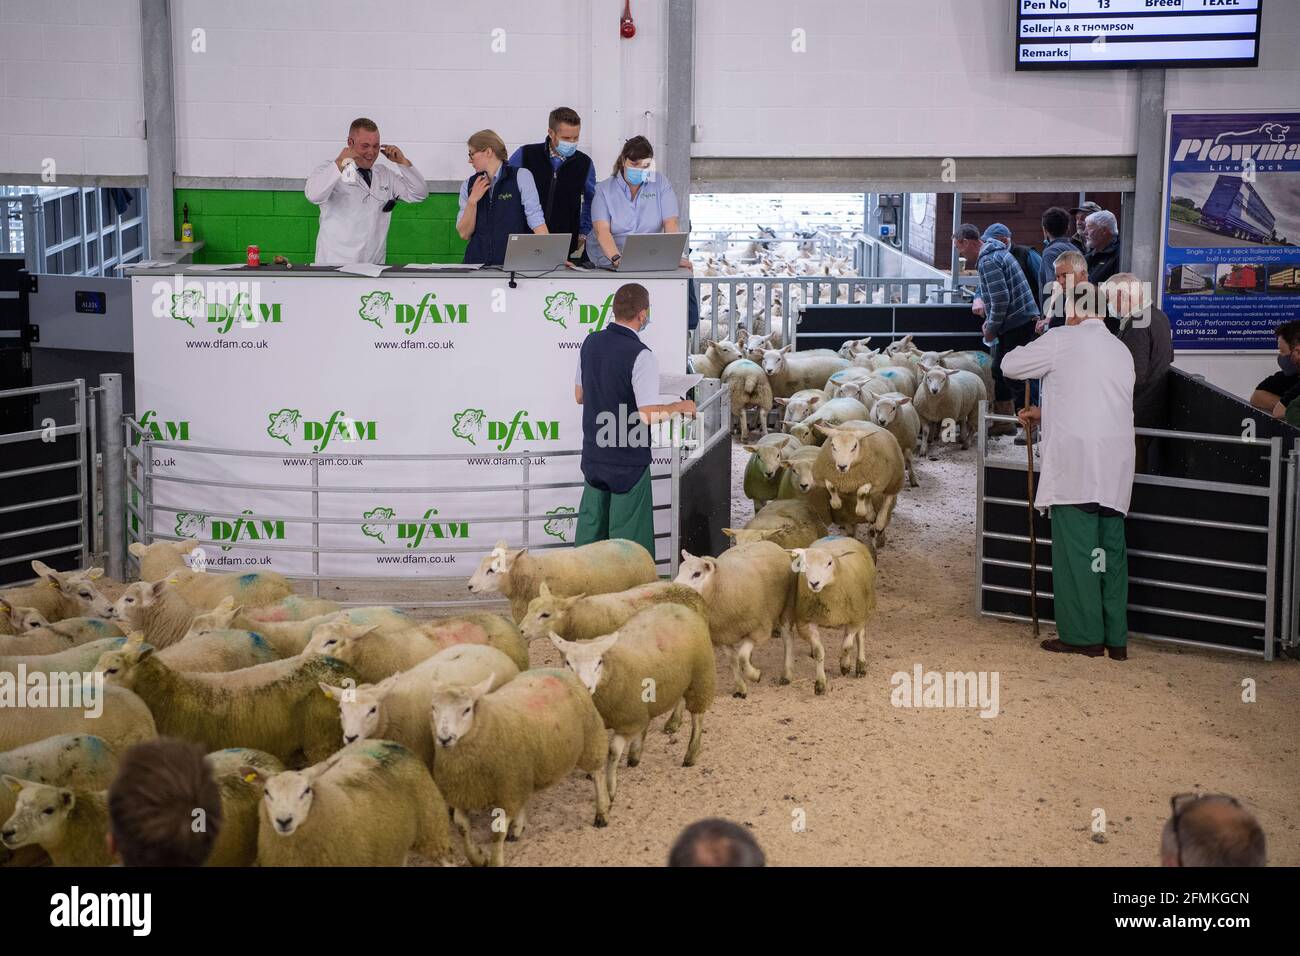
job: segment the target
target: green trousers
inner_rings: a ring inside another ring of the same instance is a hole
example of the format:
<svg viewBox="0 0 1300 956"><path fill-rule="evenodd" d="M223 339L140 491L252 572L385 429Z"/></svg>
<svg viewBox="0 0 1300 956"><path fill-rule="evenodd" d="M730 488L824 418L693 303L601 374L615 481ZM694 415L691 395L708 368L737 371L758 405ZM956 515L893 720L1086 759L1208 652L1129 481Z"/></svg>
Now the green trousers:
<svg viewBox="0 0 1300 956"><path fill-rule="evenodd" d="M641 544L653 557L655 553L652 489L650 471L648 466L639 480L627 493L619 494L600 490L585 482L578 512L575 544L580 545L608 539L627 539Z"/></svg>
<svg viewBox="0 0 1300 956"><path fill-rule="evenodd" d="M1055 617L1059 639L1067 644L1082 646L1108 645L1123 648L1128 640L1127 615L1128 571L1123 517L1091 514L1071 505L1055 505L1050 508L1053 564L1052 571Z"/></svg>

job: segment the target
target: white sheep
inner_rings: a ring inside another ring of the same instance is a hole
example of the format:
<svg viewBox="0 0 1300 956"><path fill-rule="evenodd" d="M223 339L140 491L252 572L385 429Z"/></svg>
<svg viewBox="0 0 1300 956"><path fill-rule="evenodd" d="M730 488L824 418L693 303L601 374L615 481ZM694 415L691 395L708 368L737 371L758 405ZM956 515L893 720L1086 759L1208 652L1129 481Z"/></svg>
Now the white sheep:
<svg viewBox="0 0 1300 956"><path fill-rule="evenodd" d="M321 682L343 687L348 679L358 684L356 672L345 663L330 657L313 656L289 658L229 672L203 673L175 671L157 658L149 644L129 644L107 656L110 662L101 661L106 680L129 687L149 706L160 733L199 742L209 751L242 745L270 753L290 766L302 759L311 764L334 752L340 731L336 707L318 690ZM123 687L105 686L112 691Z"/></svg>
<svg viewBox="0 0 1300 956"><path fill-rule="evenodd" d="M157 652L158 659L176 671L213 672L232 671L281 659L275 649L257 633L239 629L206 631L203 635L191 635ZM144 642L143 632L137 632L133 637Z"/></svg>
<svg viewBox="0 0 1300 956"><path fill-rule="evenodd" d="M870 351L869 344L872 337L866 337L859 339L851 339L844 341L836 353L842 357L851 360L856 356Z"/></svg>
<svg viewBox="0 0 1300 956"><path fill-rule="evenodd" d="M436 863L450 860L450 832L447 807L426 766L409 749L388 740L362 740L303 770L269 774L250 766L244 776L263 786L265 797L261 803L257 844L257 861L260 866L325 867L350 866L403 866L412 851Z"/></svg>
<svg viewBox="0 0 1300 956"><path fill-rule="evenodd" d="M490 862L503 866L506 835L521 837L526 823L526 804L533 794L556 783L576 767L592 775L596 796L595 827L607 827L610 802L604 770L608 748L606 729L589 692L570 671L550 668L526 671L491 693L489 679L471 688L448 685L435 685L429 711L435 743L434 780L453 812L467 859L476 866L488 861L471 837L469 812L484 810L501 811L501 817L493 819L494 839Z"/></svg>
<svg viewBox="0 0 1300 956"><path fill-rule="evenodd" d="M274 603L254 606L242 606L242 613L245 619L256 624L289 621L299 621L344 610L337 602L324 599L306 597L294 594L285 597ZM230 606L234 606L234 597L226 596L218 605L228 601Z"/></svg>
<svg viewBox="0 0 1300 956"><path fill-rule="evenodd" d="M127 637L110 637L75 646L54 653L4 656L0 658L0 673L18 675L20 666L27 673L62 673L67 672L86 673L92 671L95 665L103 655L124 645Z"/></svg>
<svg viewBox="0 0 1300 956"><path fill-rule="evenodd" d="M932 366L922 366L925 374L912 401L923 424L920 453L926 454L934 431L951 423L959 429L962 450L968 448L977 426L979 405L988 396L981 378L970 371L948 369Z"/></svg>
<svg viewBox="0 0 1300 956"><path fill-rule="evenodd" d="M870 369L854 366L850 366L834 373L827 379L823 391L823 401L827 402L836 398L843 397L859 398L860 392L856 386L873 378L874 374ZM855 386L850 393L847 388L851 385ZM861 399L867 405L869 400Z"/></svg>
<svg viewBox="0 0 1300 956"><path fill-rule="evenodd" d="M46 626L50 623L37 608L11 605L5 598L0 597L0 635L20 635L32 630Z"/></svg>
<svg viewBox="0 0 1300 956"><path fill-rule="evenodd" d="M979 350L950 350L937 353L936 358L938 363L946 368L969 371L978 375L984 384L987 396L993 396L994 390L992 359L989 353Z"/></svg>
<svg viewBox="0 0 1300 956"><path fill-rule="evenodd" d="M517 623L522 620L532 599L538 596L541 583L546 582L552 593L563 595L608 593L620 591L657 580L654 558L638 543L623 538L593 542L583 546L532 553L527 549L508 549L503 539L482 560L468 582L469 592L476 593L501 592L509 601L513 620Z"/></svg>
<svg viewBox="0 0 1300 956"><path fill-rule="evenodd" d="M616 796L618 764L628 746L628 767L638 765L651 719L683 705L691 716L691 735L682 766L694 766L701 747L703 714L714 700L715 664L708 623L699 614L680 605L662 604L641 611L609 635L585 642L569 642L552 632L550 638L591 695L603 721L612 732L606 768L607 786L610 801Z"/></svg>
<svg viewBox="0 0 1300 956"><path fill-rule="evenodd" d="M0 721L0 751L11 750L52 736L64 734L94 735L102 738L111 749L120 753L133 744L157 736L157 728L149 707L139 696L127 689L106 683L96 691L93 677L88 684L83 676L80 683L81 700L70 697L64 699L80 706L31 706L5 709L5 716ZM61 681L60 687L70 686L69 681ZM56 689L51 683L50 692Z"/></svg>
<svg viewBox="0 0 1300 956"><path fill-rule="evenodd" d="M292 586L286 578L276 572L257 572L238 574L203 571L181 568L170 573L165 579L173 582L179 595L199 613L216 607L224 597L230 596L247 610L260 605L273 605L292 594Z"/></svg>
<svg viewBox="0 0 1300 956"><path fill-rule="evenodd" d="M806 446L820 446L825 437L816 427L818 424L829 425L839 425L847 421L864 420L869 416L869 409L863 402L851 397L843 397L824 402L819 408L803 421L791 428L790 433Z"/></svg>
<svg viewBox="0 0 1300 956"><path fill-rule="evenodd" d="M707 378L721 378L723 372L729 364L743 357L741 350L736 343L725 339L716 341L710 340L704 342L705 352L690 354L691 369Z"/></svg>
<svg viewBox="0 0 1300 956"><path fill-rule="evenodd" d="M0 778L0 784L16 795L14 812L0 826L0 841L11 851L27 846L40 846L49 856L55 867L90 867L107 866L113 861L107 846L108 817L107 794L105 790L89 790L56 786L24 780L7 774Z"/></svg>
<svg viewBox="0 0 1300 956"><path fill-rule="evenodd" d="M461 644L449 646L412 669L391 676L376 684L363 684L355 688L339 688L323 683L320 689L339 705L343 745L367 738L393 740L409 748L427 764L432 765L434 749L429 713L433 685L440 684L474 686L492 676L494 690L521 672L512 660L497 649L484 645Z"/></svg>
<svg viewBox="0 0 1300 956"><path fill-rule="evenodd" d="M921 421L909 395L898 393L889 393L880 397L873 406L870 414L872 422L887 429L896 438L904 456L910 487L919 486L915 471L914 456L921 430Z"/></svg>
<svg viewBox="0 0 1300 956"><path fill-rule="evenodd" d="M878 350L859 351L851 357L851 364L855 367L859 367L871 370L877 370L894 367L898 367L893 358Z"/></svg>
<svg viewBox="0 0 1300 956"><path fill-rule="evenodd" d="M790 499L771 501L741 529L723 528L722 531L734 540L736 544L745 544L757 541L771 541L783 548L805 547L828 533L826 525L810 502L804 499Z"/></svg>
<svg viewBox="0 0 1300 956"><path fill-rule="evenodd" d="M792 596L792 579L786 552L773 542L761 541L729 548L717 557L692 555L683 549L676 582L690 587L701 594L706 604L710 636L713 643L728 650L732 660L734 685L733 696L743 698L748 694L747 681L760 681L762 672L752 665L751 655L754 648L765 643L778 630L789 626Z"/></svg>
<svg viewBox="0 0 1300 956"><path fill-rule="evenodd" d="M0 754L0 773L27 781L54 786L94 790L106 789L116 774L118 759L117 753L100 737L84 733L54 735ZM13 854L0 844L0 865L29 865L44 859L43 851ZM0 786L0 824L12 816L16 807L15 794L9 787Z"/></svg>
<svg viewBox="0 0 1300 956"><path fill-rule="evenodd" d="M585 641L611 633L638 612L658 604L669 603L682 605L703 614L705 605L699 594L690 588L667 581L656 582L609 594L564 596L552 594L544 584L538 596L531 603L519 628L525 640L530 642L553 632L570 641Z"/></svg>
<svg viewBox="0 0 1300 956"><path fill-rule="evenodd" d="M31 655L55 653L107 638L124 636L121 628L113 621L96 617L65 618L56 622L21 634L0 636L0 655Z"/></svg>
<svg viewBox="0 0 1300 956"><path fill-rule="evenodd" d="M854 421L835 427L817 426L827 439L814 466L814 478L828 493L832 510L851 538L861 521L873 520L874 539L877 546L883 545L887 526L904 480L905 460L898 442L888 430L867 421ZM840 512L842 495L850 495L856 499L852 512Z"/></svg>
<svg viewBox="0 0 1300 956"><path fill-rule="evenodd" d="M140 580L150 582L159 581L176 571L188 567L186 556L200 544L195 540L179 541L157 540L148 545L138 542L132 542L128 547L128 552L138 560Z"/></svg>
<svg viewBox="0 0 1300 956"><path fill-rule="evenodd" d="M208 754L206 758L220 793L222 821L215 841L204 867L247 867L255 865L257 857L257 845L263 790L257 783L246 779L250 769L269 775L281 772L285 769L281 761L269 754L248 748L234 747Z"/></svg>
<svg viewBox="0 0 1300 956"><path fill-rule="evenodd" d="M876 607L874 586L875 564L868 549L860 542L850 538L835 536L821 539L806 549L793 549L791 567L797 578L795 593L795 621L802 636L810 643L816 666L815 693L820 696L828 690L824 665L825 653L821 640L823 629L842 637L841 673L862 676L866 674L865 633L867 620ZM792 646L787 640L787 663L792 660Z"/></svg>
<svg viewBox="0 0 1300 956"><path fill-rule="evenodd" d="M103 568L99 567L65 572L58 571L38 560L31 560L31 566L41 580L37 583L0 592L1 596L11 605L36 609L49 624L73 617L108 617L111 611L111 603L96 587L94 582L104 576Z"/></svg>
<svg viewBox="0 0 1300 956"><path fill-rule="evenodd" d="M803 389L814 388L824 388L827 380L836 372L849 366L849 361L828 350L815 350L793 353L793 342L779 349L770 349L764 353L762 367L769 379L773 396L788 397Z"/></svg>
<svg viewBox="0 0 1300 956"><path fill-rule="evenodd" d="M781 428L788 432L790 427L806 419L812 412L816 410L825 399L824 392L822 388L800 390L788 398L780 397L773 397L774 404L783 407L784 411L781 423Z"/></svg>
<svg viewBox="0 0 1300 956"><path fill-rule="evenodd" d="M873 377L892 386L891 391L910 395L914 394L920 378L916 370L909 367L892 366L874 370Z"/></svg>
<svg viewBox="0 0 1300 956"><path fill-rule="evenodd" d="M376 606L352 608L299 621L268 622L256 623L245 617L241 609L225 623L214 621L209 625L200 626L200 618L196 617L193 629L196 633L232 627L254 630L274 646L281 657L292 657L302 653L316 628L322 624L334 620L342 620L362 626L374 625L378 634L389 635L409 630L421 623L418 619L395 607Z"/></svg>
<svg viewBox="0 0 1300 956"><path fill-rule="evenodd" d="M746 497L750 499L756 513L768 502L777 498L781 477L780 463L786 450L792 451L800 446L799 440L791 435L779 433L765 436L753 445L746 445L742 448L751 455L746 465L743 480L743 489Z"/></svg>
<svg viewBox="0 0 1300 956"><path fill-rule="evenodd" d="M742 442L748 440L748 409L756 407L762 434L766 435L768 431L768 418L773 402L773 392L768 378L757 364L745 358L728 365L722 375L722 381L730 384L730 405L732 419L736 421Z"/></svg>

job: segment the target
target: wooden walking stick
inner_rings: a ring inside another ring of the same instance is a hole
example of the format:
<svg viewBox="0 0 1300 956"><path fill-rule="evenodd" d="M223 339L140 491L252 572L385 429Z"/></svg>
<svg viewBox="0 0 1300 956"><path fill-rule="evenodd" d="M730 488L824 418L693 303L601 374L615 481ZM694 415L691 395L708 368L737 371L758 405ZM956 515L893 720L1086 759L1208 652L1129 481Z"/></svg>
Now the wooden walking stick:
<svg viewBox="0 0 1300 956"><path fill-rule="evenodd" d="M1027 423L1025 427L1027 454L1027 481L1030 552L1030 606L1035 640L1039 637L1039 622L1036 601L1036 532L1034 516L1034 473L1033 428L1032 423ZM1031 393L1030 382L1025 382L1025 408L1031 407Z"/></svg>

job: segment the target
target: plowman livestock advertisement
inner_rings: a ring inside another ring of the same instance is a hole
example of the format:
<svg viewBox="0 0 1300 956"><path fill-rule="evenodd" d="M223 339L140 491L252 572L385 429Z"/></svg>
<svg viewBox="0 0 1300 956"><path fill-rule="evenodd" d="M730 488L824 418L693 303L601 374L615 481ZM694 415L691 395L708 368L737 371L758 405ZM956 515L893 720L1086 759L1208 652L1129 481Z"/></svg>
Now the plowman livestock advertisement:
<svg viewBox="0 0 1300 956"><path fill-rule="evenodd" d="M153 458L156 532L203 540L209 568L311 572L311 553L260 549L259 545L312 544L312 524L279 519L312 515L311 474L319 473L319 513L336 521L320 525L320 546L357 549L354 553L321 556L321 575L468 575L477 558L445 550L520 541L520 524L485 519L525 513L523 492L502 488L522 483L522 466L502 455L529 452L531 482L581 481L577 456L553 457L550 452L581 449L581 415L573 385L581 342L612 320L612 295L622 280L608 274L521 278L512 290L501 273L431 276L260 275L243 270L229 273L139 274L132 276L137 418L156 440L264 452L265 457L236 457L158 448ZM666 374L685 370L685 280L637 278L650 290L653 320L645 335ZM554 513L554 519L529 523L530 543L572 542L580 487L531 491L528 514ZM283 487L253 491L166 481L168 474ZM371 460L362 455L462 455L455 461ZM668 473L666 449L655 454L654 476ZM654 482L656 504L668 503L668 482ZM667 510L656 513L656 532L668 531ZM438 492L410 493L394 489L437 486ZM668 557L665 539L657 557Z"/></svg>
<svg viewBox="0 0 1300 956"><path fill-rule="evenodd" d="M1170 111L1168 121L1164 235L1159 295L1162 307L1170 317L1176 349L1219 350L1276 349L1275 327L1300 315L1300 112L1258 111L1190 112Z"/></svg>

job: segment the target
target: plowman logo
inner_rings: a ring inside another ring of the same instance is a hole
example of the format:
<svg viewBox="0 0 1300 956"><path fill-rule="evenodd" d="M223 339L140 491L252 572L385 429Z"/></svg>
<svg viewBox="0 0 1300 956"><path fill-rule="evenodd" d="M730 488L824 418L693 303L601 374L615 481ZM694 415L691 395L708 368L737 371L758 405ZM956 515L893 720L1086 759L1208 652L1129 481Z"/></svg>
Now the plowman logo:
<svg viewBox="0 0 1300 956"><path fill-rule="evenodd" d="M281 520L269 520L253 521L240 518L233 521L226 519L211 519L211 530L208 537L216 541L238 542L242 541L285 540L285 522ZM175 534L184 537L197 538L209 519L205 514L186 512L177 512ZM231 551L233 544L221 546L222 551ZM244 509L241 513L246 515L255 513L250 509Z"/></svg>
<svg viewBox="0 0 1300 956"><path fill-rule="evenodd" d="M196 329L195 320L214 324L219 335L227 333L236 321L245 326L261 324L281 324L280 303L256 303L248 293L242 292L235 295L228 304L221 302L210 303L205 300L203 292L196 289L188 289L172 296L171 317Z"/></svg>
<svg viewBox="0 0 1300 956"><path fill-rule="evenodd" d="M575 291L560 291L546 297L545 302L544 317L549 321L559 324L562 328L569 329L567 322L576 320L576 326L586 328L588 333L600 331L612 316L612 293L599 305L579 303Z"/></svg>
<svg viewBox="0 0 1300 956"><path fill-rule="evenodd" d="M186 441L190 440L189 432L190 422L186 420L161 420L157 418L157 413L152 410L146 410L139 415L137 422L141 429L148 431L153 439L159 441ZM133 433L133 444L139 444L140 438L139 434Z"/></svg>
<svg viewBox="0 0 1300 956"><path fill-rule="evenodd" d="M441 325L467 323L467 304L435 303L436 293L426 293L416 305L394 303L392 292L374 291L360 297L361 306L357 313L363 320L374 323L377 328L384 328L383 320L393 318L397 327L402 327L405 335L412 335L426 322Z"/></svg>
<svg viewBox="0 0 1300 956"><path fill-rule="evenodd" d="M1189 138L1180 140L1174 158L1175 162L1189 160L1218 162L1251 159L1257 161L1274 161L1300 159L1300 143L1286 144L1291 127L1276 123L1268 122L1248 130L1223 132L1212 138Z"/></svg>
<svg viewBox="0 0 1300 956"><path fill-rule="evenodd" d="M452 434L477 446L476 438L486 437L487 440L500 442L496 450L504 451L509 449L517 436L526 441L559 440L559 421L529 420L527 411L518 410L509 421L488 419L483 409L470 408L454 414L453 419Z"/></svg>
<svg viewBox="0 0 1300 956"><path fill-rule="evenodd" d="M545 513L554 517L544 523L543 529L546 534L557 538L562 541L570 541L576 520L576 509L570 506L558 506Z"/></svg>
<svg viewBox="0 0 1300 956"><path fill-rule="evenodd" d="M393 522L394 508L378 507L362 514L367 523L361 526L362 533L383 543L389 543L385 537L395 523L397 527L397 541L406 541L406 548L417 549L428 535L431 540L454 538L469 538L469 526L467 522L439 522L431 519L439 513L436 508L426 509L422 523Z"/></svg>
<svg viewBox="0 0 1300 956"><path fill-rule="evenodd" d="M334 439L345 442L368 441L376 440L377 421L359 421L349 418L341 411L334 411L326 421L306 419L298 409L283 408L268 415L269 425L266 431L269 436L292 446L295 440L314 442L310 450L316 452L323 451Z"/></svg>

